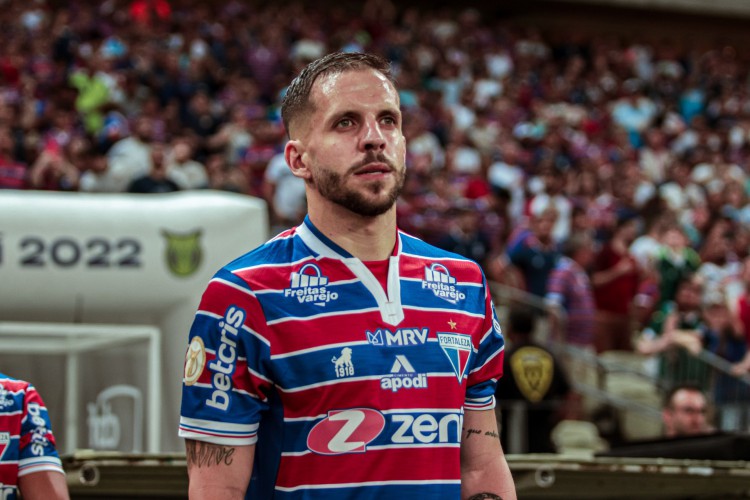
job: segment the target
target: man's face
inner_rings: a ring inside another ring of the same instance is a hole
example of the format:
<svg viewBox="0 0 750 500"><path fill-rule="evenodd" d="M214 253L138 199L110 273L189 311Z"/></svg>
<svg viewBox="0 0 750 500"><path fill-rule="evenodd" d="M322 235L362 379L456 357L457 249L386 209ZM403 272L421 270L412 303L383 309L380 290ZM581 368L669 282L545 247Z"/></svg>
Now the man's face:
<svg viewBox="0 0 750 500"><path fill-rule="evenodd" d="M315 109L309 116L299 118L298 133L293 135L301 143L302 161L306 167L299 173L322 198L341 206L359 215L372 217L385 213L393 206L403 187L405 174L405 142L401 127L402 123L398 95L392 84L380 73L370 68L323 76L315 82L310 96Z"/></svg>
<svg viewBox="0 0 750 500"><path fill-rule="evenodd" d="M707 403L705 397L699 392L692 390L683 390L676 391L673 397L671 405L664 410L664 421L667 435L671 437L688 436L698 435L707 433L709 429L706 418L707 410Z"/></svg>

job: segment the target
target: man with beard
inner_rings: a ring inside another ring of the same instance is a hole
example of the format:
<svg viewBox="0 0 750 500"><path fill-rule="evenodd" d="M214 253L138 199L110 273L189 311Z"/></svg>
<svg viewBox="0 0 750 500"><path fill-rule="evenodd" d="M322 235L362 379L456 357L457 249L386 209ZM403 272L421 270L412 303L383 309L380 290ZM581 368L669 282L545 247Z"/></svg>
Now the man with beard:
<svg viewBox="0 0 750 500"><path fill-rule="evenodd" d="M291 84L282 103L282 116L289 137L284 157L294 175L305 180L308 215L302 223L222 268L208 284L191 330L184 375L180 433L186 440L191 498L254 498L515 498L513 481L500 444L493 408L495 385L502 372L504 342L484 276L477 263L429 245L396 229L396 201L404 182L406 150L398 95L386 60L367 54L333 53L309 64Z"/></svg>

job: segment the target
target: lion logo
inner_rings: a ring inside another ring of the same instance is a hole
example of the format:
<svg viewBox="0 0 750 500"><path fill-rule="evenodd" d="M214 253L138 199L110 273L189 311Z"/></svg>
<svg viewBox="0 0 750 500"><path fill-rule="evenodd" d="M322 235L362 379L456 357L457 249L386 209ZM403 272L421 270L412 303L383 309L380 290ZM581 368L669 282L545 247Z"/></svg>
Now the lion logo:
<svg viewBox="0 0 750 500"><path fill-rule="evenodd" d="M331 362L334 364L334 367L337 378L354 375L354 366L352 360L352 349L348 347L343 348L339 357L333 357Z"/></svg>

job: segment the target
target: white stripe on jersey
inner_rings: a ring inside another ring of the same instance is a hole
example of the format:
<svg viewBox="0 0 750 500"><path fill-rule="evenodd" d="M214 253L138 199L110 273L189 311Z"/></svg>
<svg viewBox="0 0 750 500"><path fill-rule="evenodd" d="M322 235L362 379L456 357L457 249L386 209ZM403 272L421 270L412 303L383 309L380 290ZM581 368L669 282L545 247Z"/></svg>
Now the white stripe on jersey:
<svg viewBox="0 0 750 500"><path fill-rule="evenodd" d="M270 348L270 342L263 336L257 332L249 328L244 324L242 326L242 330L259 339ZM200 309L196 311L196 315L204 315L218 320L219 319L223 318L223 315L218 314L208 311Z"/></svg>
<svg viewBox="0 0 750 500"><path fill-rule="evenodd" d="M496 351L489 357L487 359L482 365L477 367L470 371L470 373L474 373L480 370L496 357L500 355L504 350L504 348L500 348L502 349Z"/></svg>
<svg viewBox="0 0 750 500"><path fill-rule="evenodd" d="M433 307L421 307L405 305L404 308L406 310L411 310L429 312L433 312L437 311L473 317L484 319L486 314L481 314L473 313L463 310L456 311L456 309Z"/></svg>
<svg viewBox="0 0 750 500"><path fill-rule="evenodd" d="M338 280L332 283L325 285L327 289L333 289L338 286L350 284L359 282L359 279L355 278L347 280ZM268 289L258 290L254 292L257 295L270 294L274 294L283 293L286 288L276 289L270 288L266 288Z"/></svg>
<svg viewBox="0 0 750 500"><path fill-rule="evenodd" d="M303 349L295 351L291 351L286 353L280 354L271 354L271 360L275 360L282 359L293 356L298 355L319 351L323 351L329 349L337 349L348 346L369 345L369 342L365 341L361 341L357 342L349 342L334 344L329 344L323 345L316 347Z"/></svg>
<svg viewBox="0 0 750 500"><path fill-rule="evenodd" d="M293 388L284 388L277 385L277 388L283 392L288 393L293 393L326 386L336 384L365 381L370 380L380 380L387 376L383 374L378 375L355 377L344 377L308 385L304 386L300 386ZM451 378L455 377L455 373L435 372L426 372L425 376L436 378L436 377Z"/></svg>
<svg viewBox="0 0 750 500"><path fill-rule="evenodd" d="M289 492L296 491L302 489L330 489L375 486L393 486L400 485L404 486L413 485L436 485L440 484L451 485L459 485L461 480L414 480L410 481L398 480L392 481L377 481L348 483L326 484L313 484L299 485L291 488L281 487L277 485L275 489L280 491Z"/></svg>
<svg viewBox="0 0 750 500"><path fill-rule="evenodd" d="M258 423L252 424L238 424L234 423L210 421L186 417L181 417L180 422L187 426L202 429L208 429L228 434L232 433L241 434L251 434L257 432L259 425Z"/></svg>
<svg viewBox="0 0 750 500"><path fill-rule="evenodd" d="M364 314L379 311L379 307L373 307L371 308L353 309L349 309L342 311L336 311L301 317L293 316L267 321L267 325L273 325L289 321L308 321L321 318L340 316L351 316L357 314Z"/></svg>
<svg viewBox="0 0 750 500"><path fill-rule="evenodd" d="M252 297L255 297L255 292L252 290L241 286L235 283L226 280L221 278L212 278L208 283L216 283L224 285L237 290Z"/></svg>

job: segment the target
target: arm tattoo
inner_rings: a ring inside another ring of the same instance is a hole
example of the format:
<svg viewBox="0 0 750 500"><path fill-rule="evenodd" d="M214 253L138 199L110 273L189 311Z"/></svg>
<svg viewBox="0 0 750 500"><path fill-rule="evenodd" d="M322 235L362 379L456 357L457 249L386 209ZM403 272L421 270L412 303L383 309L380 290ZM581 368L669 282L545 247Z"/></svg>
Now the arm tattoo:
<svg viewBox="0 0 750 500"><path fill-rule="evenodd" d="M188 467L195 466L199 468L204 467L217 466L222 464L228 466L232 464L233 460L233 455L235 451L235 447L227 447L199 441L189 440L186 443L186 455Z"/></svg>
<svg viewBox="0 0 750 500"><path fill-rule="evenodd" d="M502 500L502 498L498 495L492 493L484 492L483 493L479 493L472 496L467 500Z"/></svg>
<svg viewBox="0 0 750 500"><path fill-rule="evenodd" d="M471 428L467 428L469 429L464 428L464 431L466 431L466 439L468 439L474 435L482 435L491 437L496 439L500 439L498 433L493 430L490 430L483 432L479 429Z"/></svg>

